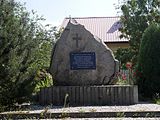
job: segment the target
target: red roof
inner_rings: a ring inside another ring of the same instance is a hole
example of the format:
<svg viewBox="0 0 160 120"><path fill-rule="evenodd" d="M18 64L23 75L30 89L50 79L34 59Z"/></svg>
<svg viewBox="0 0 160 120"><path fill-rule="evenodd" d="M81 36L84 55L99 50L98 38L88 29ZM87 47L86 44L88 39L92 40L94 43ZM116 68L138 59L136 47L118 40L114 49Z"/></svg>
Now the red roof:
<svg viewBox="0 0 160 120"><path fill-rule="evenodd" d="M94 35L98 37L104 41L105 42L128 42L128 40L123 38L121 40L119 37L121 33L118 30L120 26L121 28L121 25L119 21L121 19L118 17L75 17L77 18L72 18L72 19L77 21L80 24L84 25L86 29L92 33ZM68 23L70 18L65 18L62 24L62 28L63 27L65 28L67 24Z"/></svg>

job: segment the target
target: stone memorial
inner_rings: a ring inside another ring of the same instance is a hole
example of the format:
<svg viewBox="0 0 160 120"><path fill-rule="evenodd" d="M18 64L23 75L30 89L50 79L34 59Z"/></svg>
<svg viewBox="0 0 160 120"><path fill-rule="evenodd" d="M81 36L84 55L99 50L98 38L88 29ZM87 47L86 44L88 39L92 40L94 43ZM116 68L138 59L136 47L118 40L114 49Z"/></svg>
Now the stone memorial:
<svg viewBox="0 0 160 120"><path fill-rule="evenodd" d="M52 58L50 68L50 72L54 78L55 82L54 86L43 88L40 90L39 97L39 103L42 105L50 104L55 105L64 105L68 104L72 106L87 105L124 105L133 104L138 102L138 90L137 86L129 85L114 85L116 81L116 74L118 71L119 65L118 67L118 62L114 57L112 52L103 42L103 41L93 35L81 25L76 22L72 22L72 20L70 20L63 32L60 38L56 43L53 50L52 54Z"/></svg>
<svg viewBox="0 0 160 120"><path fill-rule="evenodd" d="M50 68L50 72L55 80L57 86L58 85L74 86L85 85L105 85L114 84L115 80L115 76L118 71L118 62L114 57L112 52L103 42L103 41L96 37L87 30L86 30L84 26L81 25L76 22L72 22L72 20L70 20L63 32L60 38L57 42L53 50L52 57L51 65Z"/></svg>

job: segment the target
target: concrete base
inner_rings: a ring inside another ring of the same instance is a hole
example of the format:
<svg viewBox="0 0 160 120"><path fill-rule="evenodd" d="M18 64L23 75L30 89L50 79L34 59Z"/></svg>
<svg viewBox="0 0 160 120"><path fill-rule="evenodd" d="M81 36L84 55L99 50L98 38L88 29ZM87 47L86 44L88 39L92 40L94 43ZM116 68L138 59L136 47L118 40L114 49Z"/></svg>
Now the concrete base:
<svg viewBox="0 0 160 120"><path fill-rule="evenodd" d="M127 85L109 85L105 86L55 86L41 89L39 96L39 103L42 105L48 105L50 104L55 105L59 105L68 106L66 105L73 106L78 106L83 105L81 106L88 105L128 105L138 103L138 88L137 86Z"/></svg>

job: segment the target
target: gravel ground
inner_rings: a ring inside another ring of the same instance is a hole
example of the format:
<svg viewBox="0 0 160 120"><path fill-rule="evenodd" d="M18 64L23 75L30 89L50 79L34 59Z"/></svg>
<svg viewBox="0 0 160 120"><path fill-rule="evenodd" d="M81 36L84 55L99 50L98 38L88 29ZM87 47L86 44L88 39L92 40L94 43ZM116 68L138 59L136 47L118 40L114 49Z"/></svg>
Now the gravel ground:
<svg viewBox="0 0 160 120"><path fill-rule="evenodd" d="M30 108L30 112L32 113L37 112L35 113L40 112L41 112L46 109L48 109L48 112L56 113L61 112L119 112L136 111L160 111L160 105L148 103L141 103L139 104L132 105L126 106L88 106L72 107L68 107L64 108L59 106L46 106L32 105Z"/></svg>
<svg viewBox="0 0 160 120"><path fill-rule="evenodd" d="M149 103L139 103L139 104L124 106L88 106L72 107L67 107L65 108L61 106L46 106L34 105L30 105L28 110L26 111L15 111L16 114L16 112L27 113L39 113L43 112L47 110L47 112L56 113L63 112L124 112L141 111L160 111L160 105ZM50 120L160 120L160 118L64 118L62 119L47 119ZM13 110L12 113L14 113Z"/></svg>
<svg viewBox="0 0 160 120"><path fill-rule="evenodd" d="M47 110L47 111L52 113L67 112L119 112L136 111L160 111L160 105L149 103L141 103L139 104L132 105L126 106L88 106L72 107L67 107L65 108L61 106L45 106L35 105L31 105L29 108L29 110L23 112L36 113L40 113L45 110ZM18 110L17 112L19 112Z"/></svg>
<svg viewBox="0 0 160 120"><path fill-rule="evenodd" d="M46 110L47 110L47 112L55 113L64 112L124 112L131 111L129 112L136 111L160 111L160 105L149 103L139 103L139 104L124 106L87 106L71 107L67 107L65 108L61 106L46 106L34 105L30 105L28 110L24 111L20 111L22 112L36 113L40 113ZM15 111L18 112L19 112L19 111Z"/></svg>

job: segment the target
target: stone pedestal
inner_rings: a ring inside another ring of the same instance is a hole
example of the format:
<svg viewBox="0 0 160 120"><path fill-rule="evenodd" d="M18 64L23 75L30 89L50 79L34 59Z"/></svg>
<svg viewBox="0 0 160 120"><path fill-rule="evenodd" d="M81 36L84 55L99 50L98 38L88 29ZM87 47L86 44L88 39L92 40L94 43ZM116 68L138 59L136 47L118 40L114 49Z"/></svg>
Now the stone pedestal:
<svg viewBox="0 0 160 120"><path fill-rule="evenodd" d="M74 106L78 106L83 105L81 106L92 105L128 105L138 103L138 88L137 86L127 85L109 85L105 86L55 86L41 89L39 96L39 103L42 105L51 105L49 104L56 105L64 105Z"/></svg>

